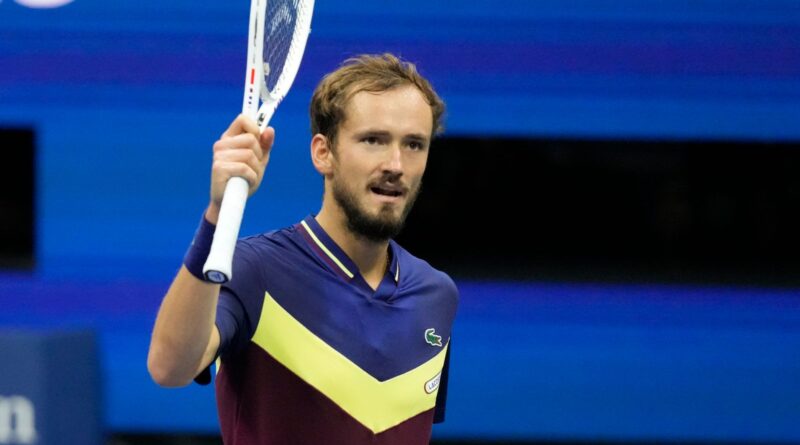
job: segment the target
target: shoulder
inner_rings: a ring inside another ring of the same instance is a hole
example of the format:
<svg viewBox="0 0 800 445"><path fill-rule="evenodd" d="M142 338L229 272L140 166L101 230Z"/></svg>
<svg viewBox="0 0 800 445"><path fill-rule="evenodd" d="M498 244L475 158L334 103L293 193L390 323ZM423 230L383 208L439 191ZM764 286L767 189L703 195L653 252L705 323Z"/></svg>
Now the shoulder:
<svg viewBox="0 0 800 445"><path fill-rule="evenodd" d="M270 271L278 264L289 261L297 256L298 247L294 237L297 230L293 227L288 227L241 238L237 242L233 260L233 270L234 280L239 279L253 280L263 276L265 272Z"/></svg>
<svg viewBox="0 0 800 445"><path fill-rule="evenodd" d="M294 239L296 235L296 229L294 225L287 227L241 238L237 241L236 254L241 256L246 260L257 259L262 261L265 256L269 257L273 253L285 251L294 248L296 244Z"/></svg>
<svg viewBox="0 0 800 445"><path fill-rule="evenodd" d="M405 281L407 285L417 288L428 289L436 289L435 294L457 303L459 296L457 285L451 277L445 272L435 268L425 260L415 256L392 240L392 247L397 257L400 269L401 282Z"/></svg>

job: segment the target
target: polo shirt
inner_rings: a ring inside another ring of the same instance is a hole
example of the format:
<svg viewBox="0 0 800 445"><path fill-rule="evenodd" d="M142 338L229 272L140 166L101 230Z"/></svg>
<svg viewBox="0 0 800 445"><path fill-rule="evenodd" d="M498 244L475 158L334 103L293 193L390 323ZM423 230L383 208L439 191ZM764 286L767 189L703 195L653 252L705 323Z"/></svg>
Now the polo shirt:
<svg viewBox="0 0 800 445"><path fill-rule="evenodd" d="M377 289L372 289L360 274L355 264L323 230L312 215L294 226L239 240L234 258L233 279L221 289L216 321L221 336L216 383L217 403L223 439L227 445L284 444L383 444L412 445L429 443L432 423L444 419L451 331L458 300L458 290L449 276L410 254L393 240L389 241L389 266Z"/></svg>

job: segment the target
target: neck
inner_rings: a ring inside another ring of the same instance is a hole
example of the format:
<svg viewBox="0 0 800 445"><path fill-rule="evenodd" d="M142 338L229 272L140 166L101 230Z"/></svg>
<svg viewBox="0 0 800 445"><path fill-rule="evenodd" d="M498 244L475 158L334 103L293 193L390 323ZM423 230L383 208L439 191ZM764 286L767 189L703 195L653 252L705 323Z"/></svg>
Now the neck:
<svg viewBox="0 0 800 445"><path fill-rule="evenodd" d="M346 217L340 209L332 209L324 205L316 217L317 222L341 249L353 260L360 272L370 284L374 281L380 282L388 266L388 240L377 242L366 239L351 232L347 225Z"/></svg>

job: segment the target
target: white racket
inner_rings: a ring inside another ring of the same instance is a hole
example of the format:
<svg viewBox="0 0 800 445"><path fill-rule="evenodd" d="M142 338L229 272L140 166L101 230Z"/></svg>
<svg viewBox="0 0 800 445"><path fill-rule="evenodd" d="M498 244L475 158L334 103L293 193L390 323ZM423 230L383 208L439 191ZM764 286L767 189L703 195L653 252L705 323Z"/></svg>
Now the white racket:
<svg viewBox="0 0 800 445"><path fill-rule="evenodd" d="M275 110L290 88L298 71L309 33L314 0L251 0L250 21L248 40L247 68L242 112L256 121L262 132L266 127ZM202 270L207 280L217 283L224 283L232 279L232 261L249 189L247 181L239 176L228 180L222 200L219 217L210 252Z"/></svg>

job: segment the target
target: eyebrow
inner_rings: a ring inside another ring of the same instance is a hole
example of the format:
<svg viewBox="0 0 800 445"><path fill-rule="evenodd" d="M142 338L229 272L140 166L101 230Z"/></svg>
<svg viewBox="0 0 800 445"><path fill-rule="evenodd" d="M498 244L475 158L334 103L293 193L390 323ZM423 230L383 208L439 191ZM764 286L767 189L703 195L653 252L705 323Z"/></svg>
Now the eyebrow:
<svg viewBox="0 0 800 445"><path fill-rule="evenodd" d="M411 134L405 136L404 139L414 141L416 141L424 144L428 142L428 137L424 135L418 134Z"/></svg>
<svg viewBox="0 0 800 445"><path fill-rule="evenodd" d="M355 133L356 137L360 138L362 137L371 136L386 137L390 137L391 133L387 131L381 130L368 130L370 129L366 130Z"/></svg>
<svg viewBox="0 0 800 445"><path fill-rule="evenodd" d="M383 130L371 129L367 129L367 130L356 132L355 135L358 138L362 138L367 136L371 136L387 138L392 136L391 132ZM428 142L429 138L422 134L415 133L411 134L405 135L401 138L407 141L414 141L419 142L424 144Z"/></svg>

